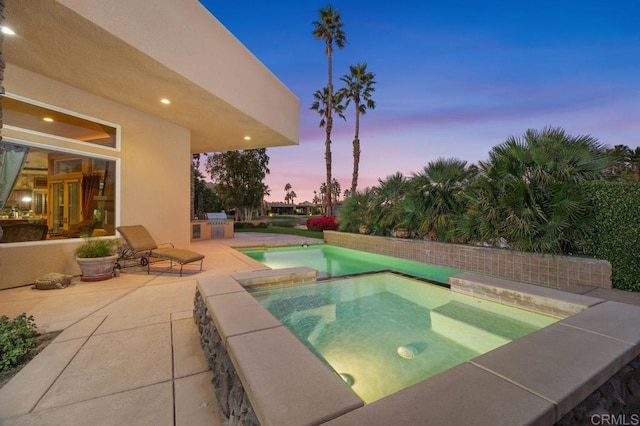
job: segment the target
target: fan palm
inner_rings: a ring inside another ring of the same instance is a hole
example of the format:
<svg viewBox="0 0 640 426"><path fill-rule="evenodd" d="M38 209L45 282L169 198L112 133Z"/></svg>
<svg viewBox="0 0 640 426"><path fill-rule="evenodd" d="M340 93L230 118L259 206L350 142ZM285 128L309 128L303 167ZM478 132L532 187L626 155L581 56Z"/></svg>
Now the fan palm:
<svg viewBox="0 0 640 426"><path fill-rule="evenodd" d="M313 27L312 35L317 39L324 40L325 44L325 53L328 63L328 81L327 85L326 118L325 128L326 132L325 149L326 173L326 183L327 187L331 186L332 179L331 172L332 165L331 148L331 134L333 123L332 119L333 101L333 97L334 93L332 79L332 56L334 43L341 50L346 44L346 35L342 28L343 26L340 13L330 5L319 11L319 20L312 23ZM328 217L333 215L333 204L331 200L331 192L328 190L325 202L325 213Z"/></svg>
<svg viewBox="0 0 640 426"><path fill-rule="evenodd" d="M361 152L360 147L359 131L360 115L365 114L367 110L376 108L375 102L372 98L372 95L375 90L375 74L371 72L367 71L367 63L350 66L349 73L339 79L346 84L342 92L346 100L345 107L353 100L355 113L355 133L353 143L353 172L351 188L351 193L355 192L357 188L360 156Z"/></svg>
<svg viewBox="0 0 640 426"><path fill-rule="evenodd" d="M522 138L511 137L490 152L488 161L479 163L482 176L468 197L470 205L460 233L467 239L496 243L501 238L505 238L511 247L526 251L558 253L569 253L579 251L581 244L592 228L589 201L580 187L585 181L604 179L604 171L608 164L608 157L604 148L597 140L589 136L569 136L560 128L546 128L541 131L528 130Z"/></svg>
<svg viewBox="0 0 640 426"><path fill-rule="evenodd" d="M396 172L395 174L388 176L383 180L378 180L379 185L374 188L374 200L371 205L372 209L371 215L373 220L374 226L373 232L376 234L383 234L387 233L401 223L403 218L401 207L409 189L408 180L402 173Z"/></svg>
<svg viewBox="0 0 640 426"><path fill-rule="evenodd" d="M466 161L453 158L447 159L440 158L424 167L421 173L414 174L411 180L413 187L421 193L415 197L424 199L424 218L420 226L420 230L436 240L454 242L458 241L456 227L457 223L466 209L466 203L463 196L479 172L476 165L467 166Z"/></svg>
<svg viewBox="0 0 640 426"><path fill-rule="evenodd" d="M354 233L359 231L360 226L366 225L368 226L372 225L373 221L371 217L372 212L375 210L372 206L374 198L374 191L367 187L363 192L356 191L344 200L338 216L339 230L341 231Z"/></svg>

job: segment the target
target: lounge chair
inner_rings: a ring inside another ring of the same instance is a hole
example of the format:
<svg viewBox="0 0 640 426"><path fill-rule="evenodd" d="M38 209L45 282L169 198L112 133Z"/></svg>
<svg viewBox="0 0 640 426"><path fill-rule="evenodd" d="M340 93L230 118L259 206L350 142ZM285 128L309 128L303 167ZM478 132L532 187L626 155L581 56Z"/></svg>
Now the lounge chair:
<svg viewBox="0 0 640 426"><path fill-rule="evenodd" d="M175 248L172 243L167 243L170 247L160 249L145 227L141 225L134 225L132 226L121 226L116 228L125 240L127 247L122 253L118 259L117 266L121 266L120 261L135 257L140 259L140 264L147 267L148 275L150 271L150 258L156 258L171 261L171 269L173 266L173 262L180 263L180 277L182 274L184 265L193 262L200 261L200 270L202 270L202 264L205 256L191 250Z"/></svg>

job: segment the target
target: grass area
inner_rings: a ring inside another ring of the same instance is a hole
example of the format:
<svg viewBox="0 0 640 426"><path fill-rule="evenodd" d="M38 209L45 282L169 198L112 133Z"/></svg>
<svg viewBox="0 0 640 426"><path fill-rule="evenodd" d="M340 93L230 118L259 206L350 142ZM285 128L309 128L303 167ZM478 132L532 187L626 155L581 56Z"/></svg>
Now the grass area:
<svg viewBox="0 0 640 426"><path fill-rule="evenodd" d="M235 233L242 232L252 232L263 233L282 234L293 235L311 238L323 239L323 233L316 231L310 231L306 230L287 227L274 226L270 226L267 228L247 228L235 229Z"/></svg>

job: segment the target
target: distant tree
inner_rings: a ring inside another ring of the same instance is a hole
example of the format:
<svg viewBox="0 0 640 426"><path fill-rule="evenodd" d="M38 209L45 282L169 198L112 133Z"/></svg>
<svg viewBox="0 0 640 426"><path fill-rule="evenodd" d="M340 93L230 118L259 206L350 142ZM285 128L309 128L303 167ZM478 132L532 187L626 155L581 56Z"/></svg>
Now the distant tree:
<svg viewBox="0 0 640 426"><path fill-rule="evenodd" d="M359 135L360 125L360 115L365 114L367 110L375 108L375 102L372 98L372 95L375 90L375 74L371 72L367 71L367 63L362 64L351 65L349 73L340 78L345 84L345 88L341 90L345 100L345 107L353 100L355 113L355 133L353 141L353 172L350 192L354 193L357 188L359 169L360 156L361 152Z"/></svg>
<svg viewBox="0 0 640 426"><path fill-rule="evenodd" d="M268 168L269 158L264 148L241 151L230 151L214 154L207 159L206 170L211 176L215 185L215 190L227 210L235 210L235 220L251 220L255 210L260 209L264 196L269 193L268 186L264 184L264 179L270 172Z"/></svg>
<svg viewBox="0 0 640 426"><path fill-rule="evenodd" d="M196 215L196 200L195 185L198 178L196 172L199 172L200 162L201 158L204 157L206 158L207 154L205 153L197 153L192 155L191 172L190 197L190 216L193 217ZM202 176L201 172L199 176Z"/></svg>
<svg viewBox="0 0 640 426"><path fill-rule="evenodd" d="M331 194L336 202L340 200L339 199L341 192L341 186L339 182L334 178L332 179Z"/></svg>
<svg viewBox="0 0 640 426"><path fill-rule="evenodd" d="M313 27L312 35L317 39L325 41L325 53L328 63L328 76L326 106L326 111L325 115L326 119L325 128L326 132L325 149L326 175L326 186L330 187L332 180L331 135L333 124L332 116L334 91L332 81L333 77L332 68L332 56L334 44L340 49L344 48L346 42L346 34L342 29L342 25L340 13L330 5L319 11L319 20L312 23ZM325 213L328 217L333 215L333 204L331 200L331 194L329 191L325 200Z"/></svg>
<svg viewBox="0 0 640 426"><path fill-rule="evenodd" d="M607 174L614 177L629 181L633 181L640 182L640 147L638 147L634 150L625 145L617 145L607 150L611 162L609 166L606 170Z"/></svg>
<svg viewBox="0 0 640 426"><path fill-rule="evenodd" d="M284 188L286 192L285 198L285 202L289 204L293 204L293 199L297 198L297 194L292 189L291 183L287 183Z"/></svg>
<svg viewBox="0 0 640 426"><path fill-rule="evenodd" d="M293 188L290 183L288 183L284 186L284 191L285 189L286 193L284 197L284 202L288 204L293 204L293 200L299 196L295 193L296 192L291 190L291 188Z"/></svg>
<svg viewBox="0 0 640 426"><path fill-rule="evenodd" d="M194 215L201 215L206 212L214 212L222 210L224 208L220 200L212 188L208 186L204 179L204 176L197 167L194 172L195 177L193 186L194 188L194 198L195 202Z"/></svg>
<svg viewBox="0 0 640 426"><path fill-rule="evenodd" d="M290 183L287 183L284 188L285 194L285 199L284 197L285 203L290 203L291 199L289 190L290 191L292 187Z"/></svg>

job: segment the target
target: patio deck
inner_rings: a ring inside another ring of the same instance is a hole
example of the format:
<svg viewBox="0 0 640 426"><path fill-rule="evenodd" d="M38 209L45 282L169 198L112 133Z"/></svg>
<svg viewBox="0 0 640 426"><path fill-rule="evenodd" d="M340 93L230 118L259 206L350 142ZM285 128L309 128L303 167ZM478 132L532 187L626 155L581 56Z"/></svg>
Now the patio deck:
<svg viewBox="0 0 640 426"><path fill-rule="evenodd" d="M24 312L34 317L41 332L64 330L52 343L0 390L0 424L8 426L43 424L83 425L88 424L217 425L220 421L211 383L211 375L200 346L198 333L192 317L196 279L206 276L267 269L264 265L238 253L227 245L302 244L319 241L292 236L277 235L265 237L242 234L240 238L225 241L215 240L192 243L190 248L206 255L202 273L197 266L187 265L182 279L175 273L164 272L161 264L153 265L151 276L141 267L127 268L118 278L94 283L77 282L63 290L40 291L25 287L0 291L0 315L14 317Z"/></svg>
<svg viewBox="0 0 640 426"><path fill-rule="evenodd" d="M211 382L211 373L206 364L192 316L196 279L213 275L223 275L268 268L238 253L230 247L310 244L318 241L293 236L246 233L240 233L232 240L195 241L190 248L206 255L203 272L186 272L184 277L156 270L150 276L140 268L132 268L114 279L95 283L78 283L64 290L38 291L25 287L0 291L0 315L14 316L24 312L35 316L37 324L43 331L64 330L46 349L0 390L0 425L62 424L96 424L210 425L221 424ZM640 294L574 285L572 292L640 306Z"/></svg>

